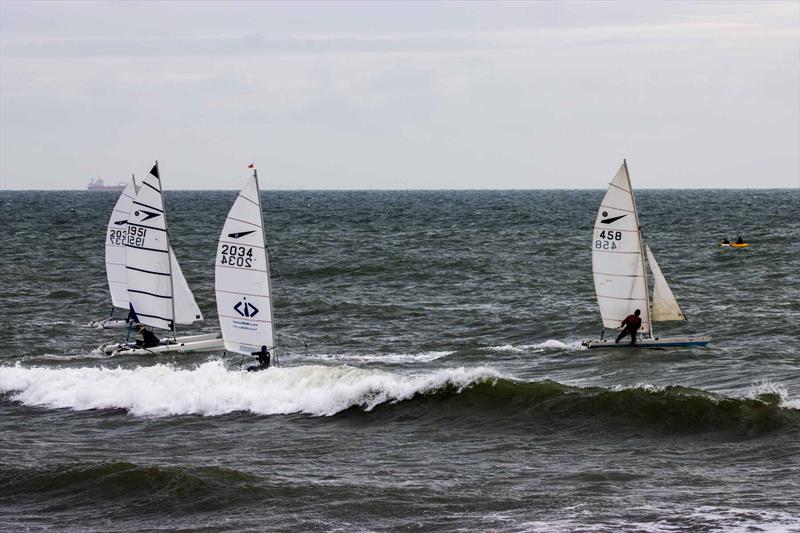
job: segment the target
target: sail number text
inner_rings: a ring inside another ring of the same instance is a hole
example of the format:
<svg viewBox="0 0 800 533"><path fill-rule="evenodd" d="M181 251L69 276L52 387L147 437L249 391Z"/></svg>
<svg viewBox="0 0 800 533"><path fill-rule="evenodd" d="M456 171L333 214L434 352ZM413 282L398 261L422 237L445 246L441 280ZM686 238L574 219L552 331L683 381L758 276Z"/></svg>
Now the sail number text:
<svg viewBox="0 0 800 533"><path fill-rule="evenodd" d="M119 246L123 246L125 244L126 230L120 229L111 229L109 232L109 240L111 244Z"/></svg>
<svg viewBox="0 0 800 533"><path fill-rule="evenodd" d="M143 247L145 242L145 237L147 233L147 229L142 227L128 226L127 239L126 244L130 246Z"/></svg>
<svg viewBox="0 0 800 533"><path fill-rule="evenodd" d="M597 239L594 244L594 249L615 250L618 248L616 241L621 241L622 237L622 231L602 230L599 234L600 239Z"/></svg>
<svg viewBox="0 0 800 533"><path fill-rule="evenodd" d="M220 263L223 265L235 266L248 268L252 268L252 261L253 251L252 247L239 246L233 245L223 244L221 250L221 259Z"/></svg>

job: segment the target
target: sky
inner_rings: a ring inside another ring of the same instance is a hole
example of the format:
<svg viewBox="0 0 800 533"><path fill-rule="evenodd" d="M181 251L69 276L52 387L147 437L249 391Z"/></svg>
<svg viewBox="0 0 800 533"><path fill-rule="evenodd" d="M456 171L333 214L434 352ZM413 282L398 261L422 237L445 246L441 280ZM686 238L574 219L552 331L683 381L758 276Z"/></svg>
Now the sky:
<svg viewBox="0 0 800 533"><path fill-rule="evenodd" d="M113 183L146 173L158 158L164 189L237 189L247 180L249 163L256 162L263 189L529 189L604 188L626 157L635 188L727 188L800 187L800 1L767 2L342 2L148 2L0 1L0 189L82 189L95 176Z"/></svg>

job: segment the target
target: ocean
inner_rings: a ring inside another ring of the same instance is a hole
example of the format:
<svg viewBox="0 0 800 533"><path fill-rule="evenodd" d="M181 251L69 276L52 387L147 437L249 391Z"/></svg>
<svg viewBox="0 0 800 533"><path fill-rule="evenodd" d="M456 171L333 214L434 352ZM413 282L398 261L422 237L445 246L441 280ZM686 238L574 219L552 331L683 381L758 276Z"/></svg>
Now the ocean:
<svg viewBox="0 0 800 533"><path fill-rule="evenodd" d="M602 332L591 272L592 226L604 189L575 191L262 191L281 365L256 374L241 371L252 360L221 352L155 356L104 356L99 346L124 339L125 330L96 330L85 325L111 311L104 269L104 230L117 193L0 191L0 531L142 531L800 531L800 190L637 190L637 201L643 232L689 321L656 325L659 335L712 334L709 347L638 350L586 350L580 342ZM219 232L237 191L165 191L172 246L206 320L180 329L179 334L215 331L214 260ZM742 235L752 246L742 250L720 248L718 241Z"/></svg>

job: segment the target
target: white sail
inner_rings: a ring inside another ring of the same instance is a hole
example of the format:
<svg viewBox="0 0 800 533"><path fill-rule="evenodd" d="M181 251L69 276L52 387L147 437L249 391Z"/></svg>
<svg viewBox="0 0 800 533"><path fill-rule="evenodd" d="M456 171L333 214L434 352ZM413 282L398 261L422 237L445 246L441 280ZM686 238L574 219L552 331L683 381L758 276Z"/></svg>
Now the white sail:
<svg viewBox="0 0 800 533"><path fill-rule="evenodd" d="M126 262L128 293L131 315L135 321L161 329L174 330L174 323L189 324L202 318L200 311L174 257L168 239L161 185L156 164L144 180L132 204L128 222Z"/></svg>
<svg viewBox="0 0 800 533"><path fill-rule="evenodd" d="M204 319L200 310L190 289L171 246L170 247L170 256L173 281L175 322L179 324L189 324Z"/></svg>
<svg viewBox="0 0 800 533"><path fill-rule="evenodd" d="M638 308L641 312L642 325L640 330L641 334L649 334L651 329L647 283L635 202L626 165L624 161L619 170L612 181L601 203L594 226L592 246L592 263L595 288L604 328L617 328L625 317L631 314Z"/></svg>
<svg viewBox="0 0 800 533"><path fill-rule="evenodd" d="M238 195L229 213L220 236L215 265L215 286L218 314L226 350L246 354L258 351L264 346L271 351L275 346L271 290L269 274L269 262L265 242L257 176L256 171Z"/></svg>
<svg viewBox="0 0 800 533"><path fill-rule="evenodd" d="M107 234L105 244L105 259L108 284L113 306L117 308L128 310L129 306L127 289L126 264L126 250L125 243L127 231L127 221L134 198L137 192L136 184L133 177L122 192L113 209L107 228Z"/></svg>
<svg viewBox="0 0 800 533"><path fill-rule="evenodd" d="M685 316L681 310L649 246L646 246L647 259L653 276L652 321L673 321L686 320Z"/></svg>

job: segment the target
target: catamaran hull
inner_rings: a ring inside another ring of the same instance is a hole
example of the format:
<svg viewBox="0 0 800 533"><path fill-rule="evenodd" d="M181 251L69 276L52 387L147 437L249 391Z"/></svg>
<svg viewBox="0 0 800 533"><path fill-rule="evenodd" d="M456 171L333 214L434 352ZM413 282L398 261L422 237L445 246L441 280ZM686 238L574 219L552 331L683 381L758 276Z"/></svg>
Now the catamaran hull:
<svg viewBox="0 0 800 533"><path fill-rule="evenodd" d="M709 336L697 336L695 337L661 337L642 339L638 339L635 344L631 344L628 339L624 339L619 344L615 343L613 339L604 339L586 340L582 342L582 345L588 348L607 348L611 349L632 348L656 348L705 346L713 339Z"/></svg>
<svg viewBox="0 0 800 533"><path fill-rule="evenodd" d="M213 351L223 349L224 343L220 334L216 333L181 337L175 339L170 339L164 340L157 346L147 348L143 348L133 343L120 343L107 345L102 348L103 352L107 355L155 355L169 353L202 352L207 351Z"/></svg>

